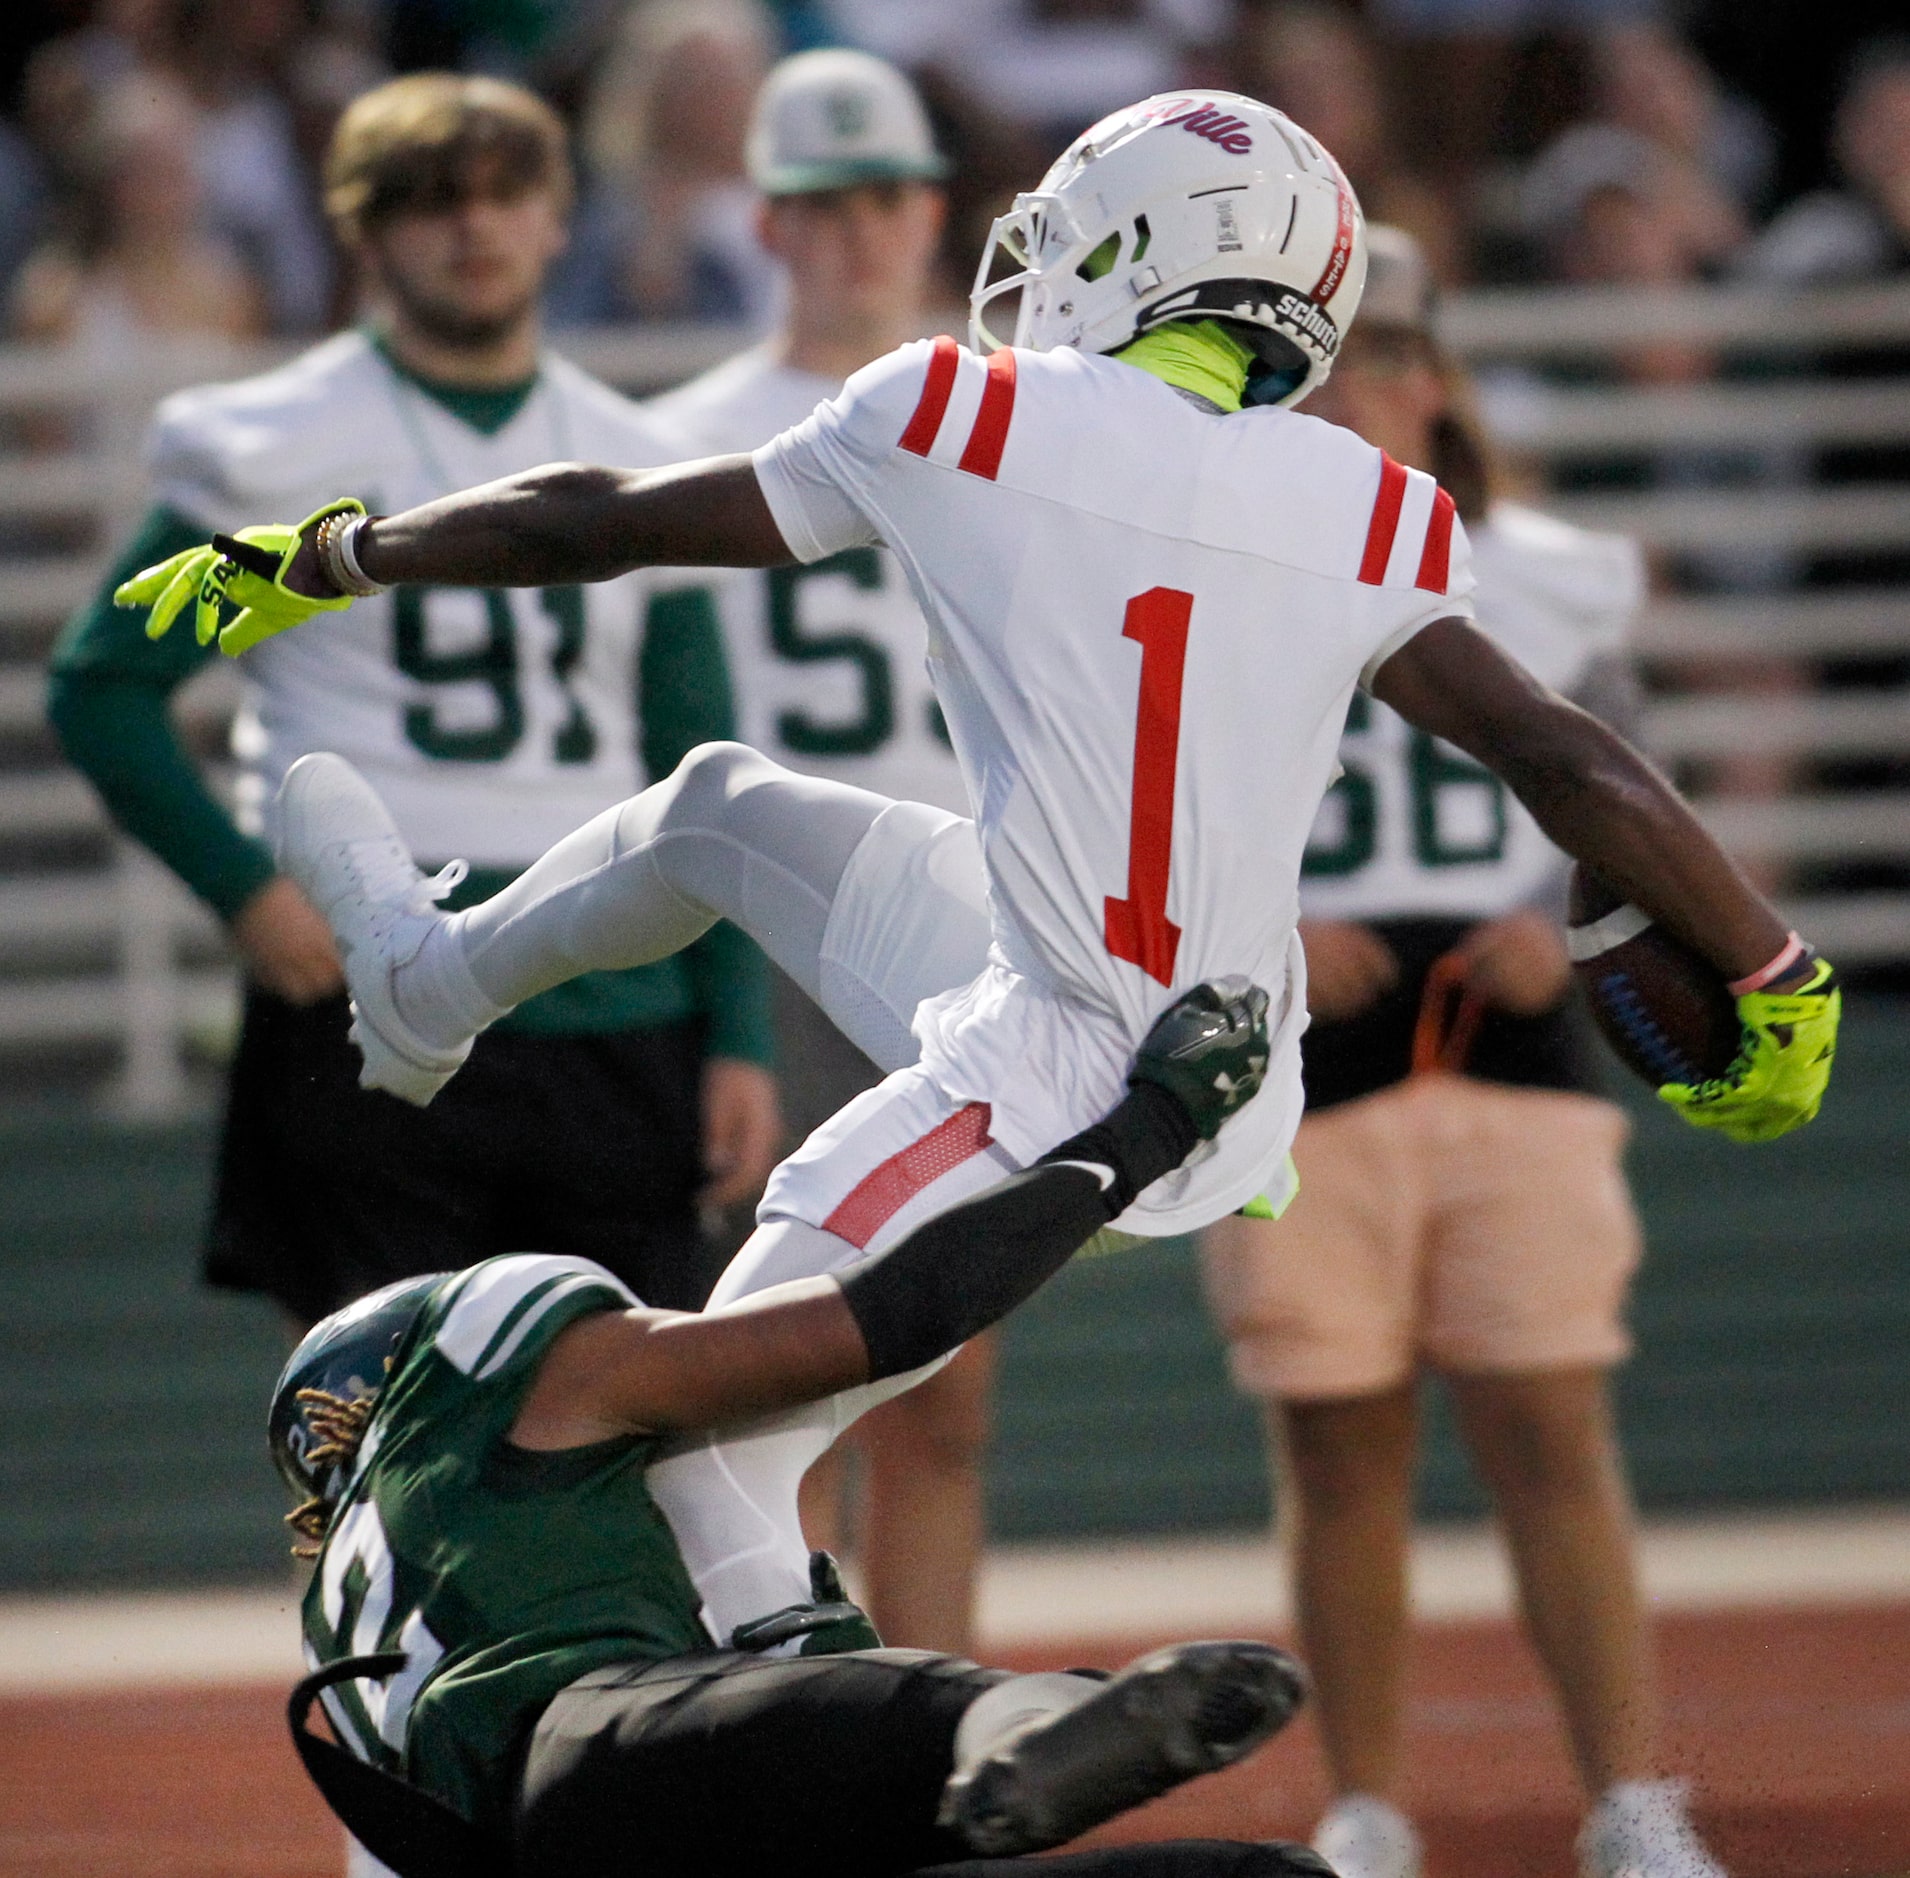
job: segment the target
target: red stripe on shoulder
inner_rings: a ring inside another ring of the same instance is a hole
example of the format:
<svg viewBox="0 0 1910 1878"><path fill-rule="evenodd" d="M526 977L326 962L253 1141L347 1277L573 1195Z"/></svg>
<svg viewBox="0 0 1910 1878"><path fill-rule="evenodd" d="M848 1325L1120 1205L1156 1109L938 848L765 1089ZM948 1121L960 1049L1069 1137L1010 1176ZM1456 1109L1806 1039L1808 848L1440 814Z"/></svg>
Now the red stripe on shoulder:
<svg viewBox="0 0 1910 1878"><path fill-rule="evenodd" d="M925 457L934 444L947 409L958 369L960 349L953 338L943 334L934 340L920 400L900 441L900 449Z"/></svg>
<svg viewBox="0 0 1910 1878"><path fill-rule="evenodd" d="M1407 470L1382 452L1381 476L1358 577L1362 583L1382 585L1392 551L1407 482Z"/></svg>
<svg viewBox="0 0 1910 1878"><path fill-rule="evenodd" d="M997 476L1013 412L1016 380L1016 356L1012 348L1003 347L991 354L987 362L987 377L975 423L957 468L992 481Z"/></svg>
<svg viewBox="0 0 1910 1878"><path fill-rule="evenodd" d="M823 1223L823 1229L863 1249L889 1219L917 1194L990 1145L991 1107L985 1103L970 1103L871 1171L839 1204Z"/></svg>
<svg viewBox="0 0 1910 1878"><path fill-rule="evenodd" d="M1436 489L1423 550L1414 584L1416 588L1443 595L1448 586L1450 546L1455 509L1453 498L1441 487Z"/></svg>

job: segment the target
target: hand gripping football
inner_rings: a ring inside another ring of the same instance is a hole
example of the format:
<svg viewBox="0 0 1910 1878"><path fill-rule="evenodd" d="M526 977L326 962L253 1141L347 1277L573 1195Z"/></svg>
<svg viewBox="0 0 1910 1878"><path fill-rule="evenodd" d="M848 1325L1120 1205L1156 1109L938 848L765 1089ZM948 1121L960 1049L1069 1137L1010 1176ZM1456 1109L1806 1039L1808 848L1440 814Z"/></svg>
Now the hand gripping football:
<svg viewBox="0 0 1910 1878"><path fill-rule="evenodd" d="M1628 904L1598 875L1579 865L1571 876L1567 934L1568 951L1600 1031L1623 1063L1655 1089L1669 1083L1701 1084L1726 1073L1741 1044L1741 1019L1722 972L1636 907Z"/></svg>

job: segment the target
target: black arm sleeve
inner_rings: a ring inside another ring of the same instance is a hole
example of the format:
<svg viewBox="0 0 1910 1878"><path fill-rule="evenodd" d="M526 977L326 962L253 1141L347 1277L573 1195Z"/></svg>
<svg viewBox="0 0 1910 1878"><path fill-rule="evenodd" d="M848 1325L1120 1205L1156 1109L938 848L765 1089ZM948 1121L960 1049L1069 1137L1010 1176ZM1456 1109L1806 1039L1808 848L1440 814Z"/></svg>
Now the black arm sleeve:
<svg viewBox="0 0 1910 1878"><path fill-rule="evenodd" d="M1158 1085L1140 1082L1105 1120L1065 1142L1024 1171L927 1222L890 1249L846 1268L836 1276L868 1350L871 1381L905 1373L958 1346L1014 1309L1064 1266L1094 1234L1126 1210L1137 1193L1181 1163L1199 1139L1193 1122L1175 1099Z"/></svg>

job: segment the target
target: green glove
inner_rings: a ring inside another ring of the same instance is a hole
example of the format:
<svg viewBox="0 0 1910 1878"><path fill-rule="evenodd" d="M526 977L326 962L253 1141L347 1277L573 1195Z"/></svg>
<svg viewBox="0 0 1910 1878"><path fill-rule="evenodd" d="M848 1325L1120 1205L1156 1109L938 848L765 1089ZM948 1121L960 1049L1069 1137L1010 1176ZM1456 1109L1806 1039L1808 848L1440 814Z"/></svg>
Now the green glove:
<svg viewBox="0 0 1910 1878"><path fill-rule="evenodd" d="M216 544L187 550L137 574L114 591L114 604L125 607L151 607L146 636L155 640L163 636L190 601L195 602L195 629L199 645L208 645L217 634L221 652L234 658L268 637L304 622L318 612L342 611L351 604L351 595L319 600L287 589L283 579L306 531L328 515L365 513L362 503L347 499L325 505L297 526L267 525L241 529L234 540L261 552L255 567L244 566ZM219 625L222 605L229 602L242 610L221 632ZM276 563L270 576L263 570L266 558Z"/></svg>
<svg viewBox="0 0 1910 1878"><path fill-rule="evenodd" d="M1670 1083L1660 1087L1657 1095L1695 1126L1718 1130L1739 1143L1772 1140L1815 1118L1829 1081L1841 1011L1841 993L1829 962L1819 959L1803 985L1792 992L1754 991L1736 999L1744 1031L1739 1053L1724 1076L1698 1084Z"/></svg>

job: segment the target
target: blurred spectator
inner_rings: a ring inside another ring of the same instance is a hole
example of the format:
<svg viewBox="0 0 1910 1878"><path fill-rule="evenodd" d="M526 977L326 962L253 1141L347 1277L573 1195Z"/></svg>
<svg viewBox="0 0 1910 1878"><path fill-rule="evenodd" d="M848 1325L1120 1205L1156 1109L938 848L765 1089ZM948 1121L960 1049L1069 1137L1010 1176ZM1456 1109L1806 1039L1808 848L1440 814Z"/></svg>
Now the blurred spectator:
<svg viewBox="0 0 1910 1878"><path fill-rule="evenodd" d="M29 135L51 165L57 184L74 182L86 159L80 147L95 119L99 99L116 84L136 72L168 68L176 52L178 0L99 0L86 24L39 46L27 63L23 94L23 119Z"/></svg>
<svg viewBox="0 0 1910 1878"><path fill-rule="evenodd" d="M301 0L104 0L89 24L40 48L28 65L25 92L26 125L50 163L56 187L84 195L93 189L94 137L102 114L160 80L183 84L198 108L190 113L184 148L196 170L204 220L246 261L264 290L266 321L277 330L301 332L320 328L328 309L332 268L307 163L302 160L291 111L276 84L278 74L301 63L292 53L306 27Z"/></svg>
<svg viewBox="0 0 1910 1878"><path fill-rule="evenodd" d="M339 118L352 100L386 81L392 73L383 51L383 16L377 0L317 0L312 26L295 40L288 56L278 62L274 79L290 111L291 127L302 173L309 178L322 172L324 156Z"/></svg>
<svg viewBox="0 0 1910 1878"><path fill-rule="evenodd" d="M12 124L0 118L0 304L10 300L17 273L42 236L47 205L43 167L29 142Z"/></svg>
<svg viewBox="0 0 1910 1878"><path fill-rule="evenodd" d="M1578 1850L1580 1878L1726 1878L1693 1833L1678 1784L1663 1778L1651 1644L1637 1575L1631 1510L1612 1418L1608 1375L1629 1347L1621 1312L1641 1243L1621 1167L1626 1118L1600 1095L1556 910L1565 861L1492 779L1359 694L1345 724L1343 777L1324 802L1303 867L1300 932L1307 955L1306 1111L1295 1145L1300 1194L1280 1221L1229 1217L1202 1235L1203 1270L1239 1386L1263 1403L1275 1457L1299 1625L1335 1798L1314 1839L1341 1878L1422 1878L1419 1837L1400 1805L1403 1689L1409 1634L1406 1567L1423 1374L1439 1374L1508 1541L1524 1622L1552 1683L1589 1807ZM1429 272L1401 230L1371 227L1366 297L1331 377L1306 406L1444 484L1471 534L1481 630L1600 716L1625 712L1631 697L1623 644L1643 590L1636 548L1499 499L1488 449L1473 428L1463 375L1433 342Z"/></svg>
<svg viewBox="0 0 1910 1878"><path fill-rule="evenodd" d="M1777 216L1747 259L1746 271L1761 278L1789 283L1852 280L1899 272L1910 266L1910 38L1891 38L1860 51L1833 126L1833 150L1847 187L1809 194Z"/></svg>
<svg viewBox="0 0 1910 1878"><path fill-rule="evenodd" d="M1719 271L1743 246L1749 232L1734 203L1687 157L1615 122L1575 126L1536 161L1525 183L1525 209L1530 228L1545 242L1561 279L1590 286L1677 288ZM1747 449L1667 447L1648 454L1636 468L1644 487L1695 491L1789 483L1801 468L1793 450L1770 446ZM1795 556L1781 546L1761 551L1740 546L1727 549L1693 549L1655 568L1659 581L1709 591L1759 591L1789 584L1798 573ZM1690 661L1668 674L1684 686L1751 699L1794 694L1807 680L1797 663L1775 657ZM1706 382L1717 374L1717 359L1709 347L1675 339L1638 341L1615 356L1619 376L1636 385L1680 386ZM1793 758L1748 747L1711 765L1711 785L1723 794L1768 799L1789 793L1797 778ZM1773 869L1753 865L1749 870L1767 892L1781 887Z"/></svg>
<svg viewBox="0 0 1910 1878"><path fill-rule="evenodd" d="M1528 229L1543 245L1558 276L1586 284L1670 285L1721 271L1748 239L1748 227L1734 204L1691 162L1633 129L1598 121L1573 127L1544 151L1530 169L1523 189L1523 212ZM1673 374L1704 375L1709 364Z"/></svg>
<svg viewBox="0 0 1910 1878"><path fill-rule="evenodd" d="M567 113L574 115L590 72L612 40L628 0L372 0L367 10L376 14L387 58L399 70L452 69L495 76L530 86Z"/></svg>
<svg viewBox="0 0 1910 1878"><path fill-rule="evenodd" d="M1770 128L1756 107L1740 95L1722 91L1714 75L1686 42L1659 23L1639 20L1615 27L1601 34L1594 47L1598 109L1605 120L1638 133L1701 175L1748 217L1758 210L1771 183L1776 152Z"/></svg>
<svg viewBox="0 0 1910 1878"><path fill-rule="evenodd" d="M84 136L74 140L70 154L78 182L71 233L47 243L26 263L16 291L10 324L19 337L81 345L97 353L131 353L153 335L211 334L236 339L259 334L264 323L263 297L233 249L209 229L194 151L199 117L188 95L169 81L134 75L103 92Z"/></svg>
<svg viewBox="0 0 1910 1878"><path fill-rule="evenodd" d="M917 72L929 67L967 92L984 110L1037 133L1045 156L1057 153L1086 127L1110 111L1186 80L1185 54L1220 38L1229 20L1224 0L928 0L826 0L824 12L842 36Z"/></svg>
<svg viewBox="0 0 1910 1878"><path fill-rule="evenodd" d="M904 69L920 70L940 63L953 44L974 33L1000 10L998 0L820 0L820 12L831 29L842 39L871 52Z"/></svg>
<svg viewBox="0 0 1910 1878"><path fill-rule="evenodd" d="M291 110L272 79L286 65L304 24L301 0L182 0L180 11L181 70L201 109L194 149L211 225L235 244L265 285L272 328L283 332L308 333L322 327L330 296L331 264L313 187L300 159Z"/></svg>
<svg viewBox="0 0 1910 1878"><path fill-rule="evenodd" d="M1458 234L1450 207L1432 187L1403 168L1389 140L1388 117L1372 45L1356 16L1326 0L1302 0L1270 11L1243 10L1235 48L1237 88L1279 107L1320 140L1344 168L1369 219L1404 228L1415 238L1438 279L1449 282L1462 271Z"/></svg>
<svg viewBox="0 0 1910 1878"><path fill-rule="evenodd" d="M1186 57L1190 50L1219 38L1227 23L1227 9L1216 0L998 0L943 57L947 71L994 112L1037 131L1056 153L1107 112L1187 81Z"/></svg>
<svg viewBox="0 0 1910 1878"><path fill-rule="evenodd" d="M754 239L755 197L745 177L743 146L752 100L775 52L774 26L758 0L647 0L630 11L592 91L582 138L592 174L569 256L552 285L552 320L570 325L658 319L723 319L762 329L773 323L779 302L780 274Z"/></svg>
<svg viewBox="0 0 1910 1878"><path fill-rule="evenodd" d="M1770 177L1771 135L1756 109L1741 99L1727 98L1686 43L1658 25L1640 23L1612 28L1594 41L1592 115L1553 140L1532 163L1522 187L1523 220L1550 271L1589 283L1663 285L1725 272L1750 241L1749 215ZM1709 372L1681 358L1668 371L1673 379Z"/></svg>

